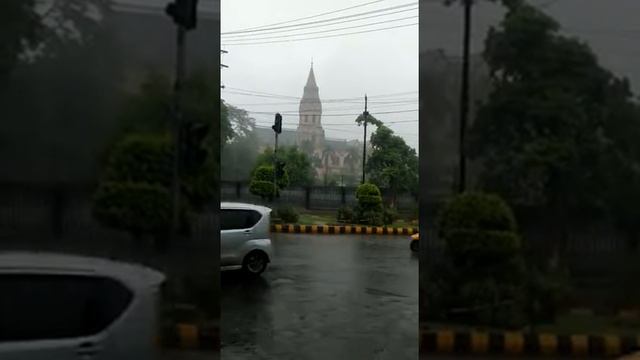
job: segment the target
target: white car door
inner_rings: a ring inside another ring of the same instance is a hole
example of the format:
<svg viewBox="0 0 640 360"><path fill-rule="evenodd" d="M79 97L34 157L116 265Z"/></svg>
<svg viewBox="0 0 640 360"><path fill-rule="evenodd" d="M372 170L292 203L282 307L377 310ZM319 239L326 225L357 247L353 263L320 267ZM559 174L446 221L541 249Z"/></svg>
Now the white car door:
<svg viewBox="0 0 640 360"><path fill-rule="evenodd" d="M132 303L133 293L116 281L104 278L80 275L10 274L0 274L0 360L96 360L145 358L138 351L128 352L110 340L108 329L116 322Z"/></svg>
<svg viewBox="0 0 640 360"><path fill-rule="evenodd" d="M221 209L221 266L242 265L243 248L246 242L252 239L252 229L262 216L260 213L254 210L242 209Z"/></svg>

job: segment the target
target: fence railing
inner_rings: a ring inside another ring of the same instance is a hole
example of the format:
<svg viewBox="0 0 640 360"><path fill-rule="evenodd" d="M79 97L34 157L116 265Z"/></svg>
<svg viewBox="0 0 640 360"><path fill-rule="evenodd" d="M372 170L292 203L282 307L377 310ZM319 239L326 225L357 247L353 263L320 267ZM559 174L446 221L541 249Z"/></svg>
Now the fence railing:
<svg viewBox="0 0 640 360"><path fill-rule="evenodd" d="M335 210L344 205L356 205L356 200L355 195L356 187L324 186L313 186L309 187L296 187L283 189L280 193L280 197L269 203L271 205L283 205L285 204L308 209L327 210ZM222 201L235 201L257 203L267 203L258 196L250 193L248 182L221 182L221 197ZM404 193L395 195L395 207L400 211L411 211L416 209L418 205L418 197L412 194ZM381 189L385 203L389 203L394 200L394 196L386 189Z"/></svg>

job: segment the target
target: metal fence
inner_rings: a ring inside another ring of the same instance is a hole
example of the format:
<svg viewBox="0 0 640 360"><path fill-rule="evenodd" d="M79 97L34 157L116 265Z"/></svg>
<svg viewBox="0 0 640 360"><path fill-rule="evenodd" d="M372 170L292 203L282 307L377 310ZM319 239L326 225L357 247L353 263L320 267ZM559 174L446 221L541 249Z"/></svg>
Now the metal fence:
<svg viewBox="0 0 640 360"><path fill-rule="evenodd" d="M356 188L352 187L312 186L314 187L303 187L287 188L281 191L280 197L269 204L272 206L287 205L309 209L318 210L335 210L344 205L348 205L352 206L356 204L356 200L355 196ZM265 201L258 196L251 194L249 190L249 183L245 182L222 182L221 187L221 199L224 201L235 201L267 204ZM411 194L403 193L396 196L396 207L399 211L408 212L416 210L418 205L418 197ZM393 198L389 191L382 189L383 200L387 203L391 202Z"/></svg>

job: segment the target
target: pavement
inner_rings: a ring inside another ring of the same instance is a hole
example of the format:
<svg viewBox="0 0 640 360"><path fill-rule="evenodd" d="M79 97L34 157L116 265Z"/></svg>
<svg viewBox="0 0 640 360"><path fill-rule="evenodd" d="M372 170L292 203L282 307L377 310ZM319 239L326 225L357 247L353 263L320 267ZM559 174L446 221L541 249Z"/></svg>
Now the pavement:
<svg viewBox="0 0 640 360"><path fill-rule="evenodd" d="M417 359L418 353L418 259L409 249L409 238L404 236L350 235L272 234L275 256L272 264L260 278L253 280L246 279L236 272L224 272L222 276L221 293L222 357L232 359L337 359Z"/></svg>
<svg viewBox="0 0 640 360"><path fill-rule="evenodd" d="M173 350L164 350L158 358L158 360L220 360L220 354L217 352L195 351Z"/></svg>

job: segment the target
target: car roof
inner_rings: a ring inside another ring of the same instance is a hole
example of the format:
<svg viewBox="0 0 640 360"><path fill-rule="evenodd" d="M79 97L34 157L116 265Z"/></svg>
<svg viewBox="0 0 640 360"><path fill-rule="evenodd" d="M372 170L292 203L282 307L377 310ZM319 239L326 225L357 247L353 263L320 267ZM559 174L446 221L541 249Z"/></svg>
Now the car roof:
<svg viewBox="0 0 640 360"><path fill-rule="evenodd" d="M50 273L72 275L89 275L113 278L135 289L158 286L164 282L165 278L164 274L147 267L94 257L43 252L15 252L0 252L0 274L45 274Z"/></svg>
<svg viewBox="0 0 640 360"><path fill-rule="evenodd" d="M246 203L234 202L222 202L220 207L222 208L220 209L237 209L254 210L259 212L263 214L268 213L272 211L270 208L264 206Z"/></svg>

